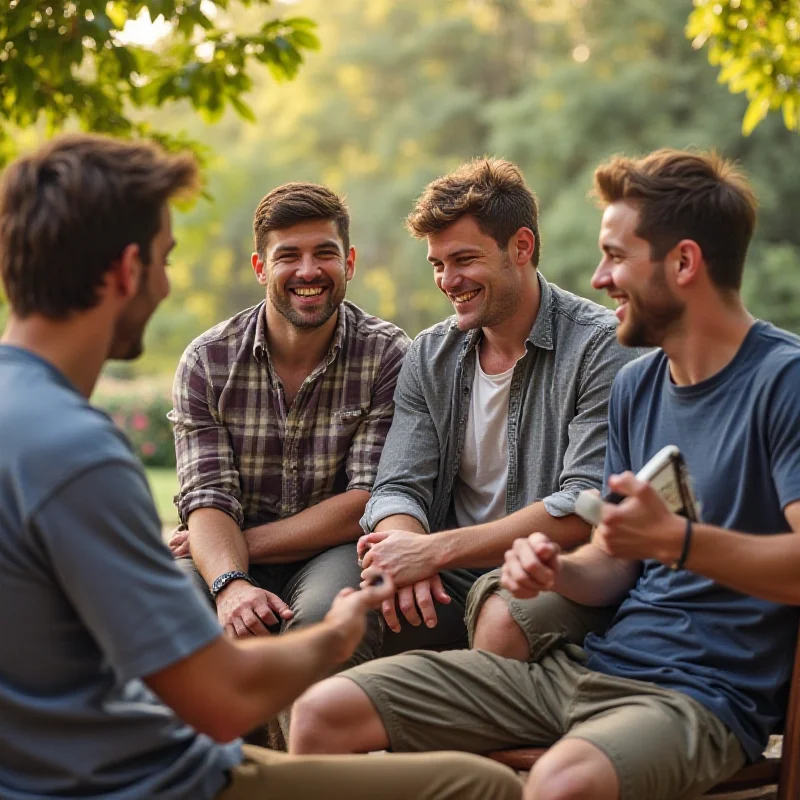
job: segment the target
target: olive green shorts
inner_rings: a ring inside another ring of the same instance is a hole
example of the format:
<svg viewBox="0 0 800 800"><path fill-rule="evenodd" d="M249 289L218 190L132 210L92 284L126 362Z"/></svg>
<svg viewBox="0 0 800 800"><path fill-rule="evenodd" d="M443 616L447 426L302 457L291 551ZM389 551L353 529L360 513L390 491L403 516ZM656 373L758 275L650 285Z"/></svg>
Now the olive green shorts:
<svg viewBox="0 0 800 800"><path fill-rule="evenodd" d="M609 758L619 777L622 800L685 800L699 796L710 787L735 773L746 761L740 743L719 718L687 695L643 682L596 673L585 667L585 653L577 643L588 629L602 630L611 618L609 610L591 611L552 595L542 595L535 601L516 601L511 613L531 642L531 659L526 663L476 649L438 653L417 651L360 665L340 674L356 683L370 698L383 722L393 751L400 752L459 750L478 753L523 746L548 747L562 738L578 738L590 742ZM470 634L482 600L493 591L491 573L475 584L467 612Z"/></svg>

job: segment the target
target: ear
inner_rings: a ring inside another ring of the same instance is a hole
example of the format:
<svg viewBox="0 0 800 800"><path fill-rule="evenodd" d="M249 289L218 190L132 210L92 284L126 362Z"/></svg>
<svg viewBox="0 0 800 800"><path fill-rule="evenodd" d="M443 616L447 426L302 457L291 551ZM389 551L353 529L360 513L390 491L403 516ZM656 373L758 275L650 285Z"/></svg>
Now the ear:
<svg viewBox="0 0 800 800"><path fill-rule="evenodd" d="M108 274L108 280L107 284L112 291L123 300L127 300L136 295L138 291L143 272L143 268L138 244L129 244L123 250L120 256L113 264Z"/></svg>
<svg viewBox="0 0 800 800"><path fill-rule="evenodd" d="M348 282L352 279L355 273L356 253L355 248L351 246L347 255L345 264L346 266L346 270L345 277Z"/></svg>
<svg viewBox="0 0 800 800"><path fill-rule="evenodd" d="M253 252L251 258L251 263L258 282L262 286L266 285L267 281L266 267L265 263L257 252Z"/></svg>
<svg viewBox="0 0 800 800"><path fill-rule="evenodd" d="M518 266L525 266L530 264L532 260L536 241L536 236L530 228L526 227L521 227L511 238L509 241L508 251L513 263Z"/></svg>
<svg viewBox="0 0 800 800"><path fill-rule="evenodd" d="M685 288L698 279L701 273L705 271L705 264L701 248L694 240L685 239L678 242L674 248L667 255L667 261L671 263L676 285L680 288Z"/></svg>

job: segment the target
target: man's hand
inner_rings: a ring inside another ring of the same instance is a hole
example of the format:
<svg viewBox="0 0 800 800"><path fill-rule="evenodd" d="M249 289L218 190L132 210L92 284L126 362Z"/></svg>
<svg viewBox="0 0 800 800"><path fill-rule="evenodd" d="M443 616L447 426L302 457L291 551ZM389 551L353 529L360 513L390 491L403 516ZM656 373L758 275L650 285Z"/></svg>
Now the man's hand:
<svg viewBox="0 0 800 800"><path fill-rule="evenodd" d="M366 534L359 539L357 549L360 562L363 568L362 579L368 581L375 570L390 577L397 586L407 586L432 578L439 570L435 549L436 545L435 535L423 534L401 530L388 530Z"/></svg>
<svg viewBox="0 0 800 800"><path fill-rule="evenodd" d="M294 616L289 606L275 594L251 585L243 580L234 580L222 589L216 598L216 603L218 618L228 635L235 638L269 635L268 626L278 624L279 620L289 620Z"/></svg>
<svg viewBox="0 0 800 800"><path fill-rule="evenodd" d="M381 605L381 611L388 627L395 633L400 633L401 625L397 611L397 606L410 624L416 627L424 622L427 627L434 628L438 622L434 600L445 605L450 603L451 599L444 588L439 574L432 577L401 588L397 591L396 595L386 599Z"/></svg>
<svg viewBox="0 0 800 800"><path fill-rule="evenodd" d="M536 597L540 592L552 590L560 568L559 560L560 548L544 534L537 532L525 538L516 539L505 555L501 575L501 585L516 597L522 599L530 599Z"/></svg>
<svg viewBox="0 0 800 800"><path fill-rule="evenodd" d="M189 540L189 530L183 525L179 525L170 535L168 545L174 558L178 558L190 555Z"/></svg>
<svg viewBox="0 0 800 800"><path fill-rule="evenodd" d="M611 490L626 497L619 505L603 504L602 522L595 530L592 543L608 555L620 559L633 560L656 559L666 564L674 562L679 556L683 542L686 520L671 512L660 496L650 484L637 479L632 472L609 476L608 485Z"/></svg>
<svg viewBox="0 0 800 800"><path fill-rule="evenodd" d="M365 613L372 608L376 608L394 596L395 588L390 579L384 577L381 583L366 586L359 590L345 588L339 592L325 618L325 622L333 626L340 636L335 650L330 655L336 663L344 662L350 657L363 637L366 628Z"/></svg>

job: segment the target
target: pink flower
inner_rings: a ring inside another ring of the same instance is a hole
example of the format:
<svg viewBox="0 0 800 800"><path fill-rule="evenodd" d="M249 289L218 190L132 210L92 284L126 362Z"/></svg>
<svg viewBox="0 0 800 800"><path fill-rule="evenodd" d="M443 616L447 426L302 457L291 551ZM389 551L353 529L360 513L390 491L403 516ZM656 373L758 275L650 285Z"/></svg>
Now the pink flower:
<svg viewBox="0 0 800 800"><path fill-rule="evenodd" d="M156 450L156 445L152 442L147 441L147 442L142 443L140 450L141 449L142 456L149 457L155 454Z"/></svg>
<svg viewBox="0 0 800 800"><path fill-rule="evenodd" d="M147 429L149 425L149 421L146 415L140 412L136 412L132 417L131 423L134 429L138 431L143 431Z"/></svg>

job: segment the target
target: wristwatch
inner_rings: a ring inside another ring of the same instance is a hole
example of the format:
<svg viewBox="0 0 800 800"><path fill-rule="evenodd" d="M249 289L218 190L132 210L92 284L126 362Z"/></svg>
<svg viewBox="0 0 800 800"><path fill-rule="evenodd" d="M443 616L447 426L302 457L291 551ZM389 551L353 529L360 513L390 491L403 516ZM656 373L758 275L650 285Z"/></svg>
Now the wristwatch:
<svg viewBox="0 0 800 800"><path fill-rule="evenodd" d="M212 598L216 599L217 595L232 581L241 579L246 581L256 587L255 581L247 573L240 570L234 570L223 573L216 578L211 585L210 592Z"/></svg>

